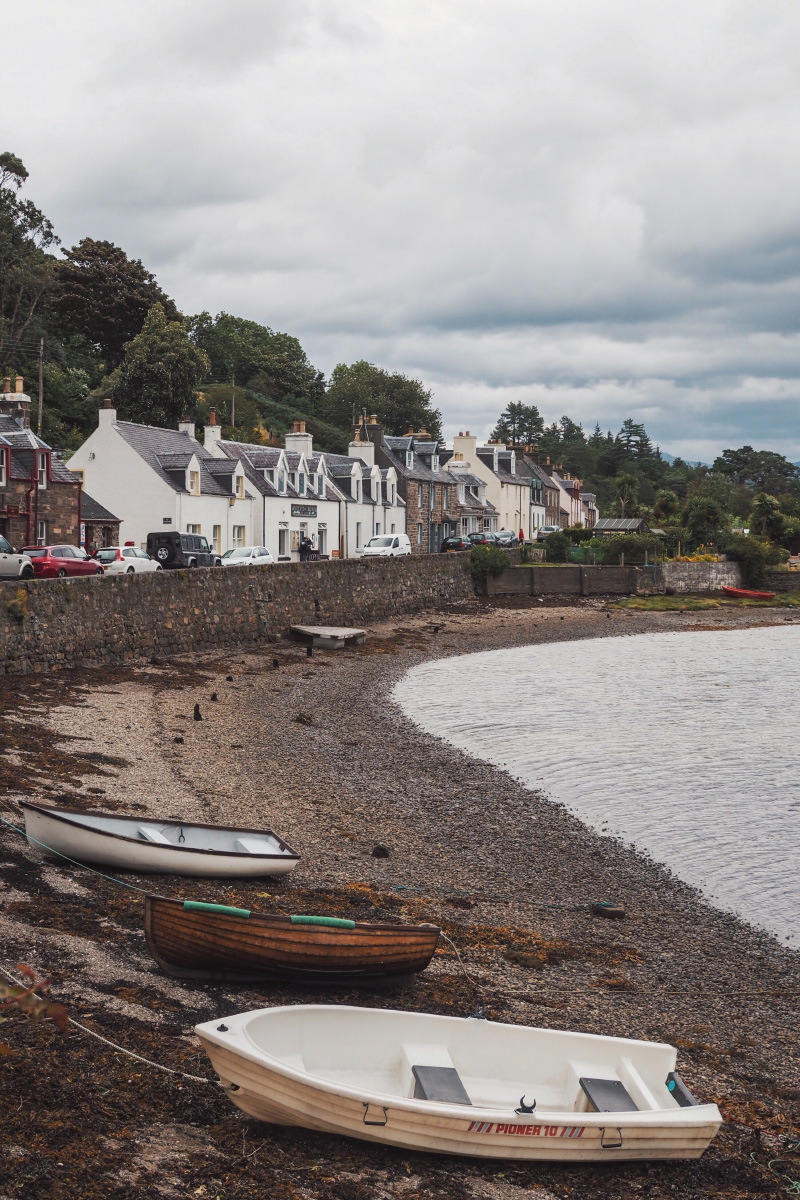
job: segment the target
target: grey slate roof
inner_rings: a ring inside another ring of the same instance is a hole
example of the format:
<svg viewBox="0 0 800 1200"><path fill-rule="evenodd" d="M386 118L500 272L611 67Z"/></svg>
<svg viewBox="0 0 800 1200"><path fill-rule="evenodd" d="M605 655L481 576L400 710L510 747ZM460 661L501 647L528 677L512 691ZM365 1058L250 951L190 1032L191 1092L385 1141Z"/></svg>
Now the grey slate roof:
<svg viewBox="0 0 800 1200"><path fill-rule="evenodd" d="M121 519L115 516L108 510L87 493L84 491L81 497L81 517L82 521L93 522L120 523Z"/></svg>
<svg viewBox="0 0 800 1200"><path fill-rule="evenodd" d="M597 532L636 532L642 528L647 528L646 523L643 519L639 518L621 519L599 518L594 527Z"/></svg>
<svg viewBox="0 0 800 1200"><path fill-rule="evenodd" d="M201 474L200 486L202 495L230 496L230 489L219 485L205 464L213 457L202 445L183 431L162 429L118 420L114 427L120 435L142 458L161 479L177 492L188 491L168 472L180 470L182 464L176 461L175 466L166 468L163 460L174 458L189 460L186 456L194 454L199 459Z"/></svg>

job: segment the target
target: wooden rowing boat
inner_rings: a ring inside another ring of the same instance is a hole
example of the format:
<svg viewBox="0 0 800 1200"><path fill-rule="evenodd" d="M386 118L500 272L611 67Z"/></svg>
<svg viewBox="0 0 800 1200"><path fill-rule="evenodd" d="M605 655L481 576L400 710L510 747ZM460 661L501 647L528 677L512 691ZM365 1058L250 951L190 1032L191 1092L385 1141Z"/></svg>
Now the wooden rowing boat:
<svg viewBox="0 0 800 1200"><path fill-rule="evenodd" d="M175 820L165 821L144 816L122 816L103 812L54 807L21 801L29 843L47 856L63 856L81 862L102 864L116 869L206 877L253 877L283 875L293 870L300 856L272 831L200 824Z"/></svg>
<svg viewBox="0 0 800 1200"><path fill-rule="evenodd" d="M735 598L750 599L761 599L765 600L774 599L776 593L758 591L738 588L727 586L723 586L723 591L728 595Z"/></svg>
<svg viewBox="0 0 800 1200"><path fill-rule="evenodd" d="M569 1162L699 1158L719 1128L722 1118L716 1104L699 1104L676 1072L676 1049L664 1044L392 1010L333 1006L304 1005L256 1010L196 1025L195 1030L232 1102L249 1115L271 1123L298 1126L409 1149L492 1158L560 1160Z"/></svg>
<svg viewBox="0 0 800 1200"><path fill-rule="evenodd" d="M222 981L292 980L310 983L368 983L413 975L426 968L436 948L439 932L437 926L376 924L335 918L261 913L199 902L175 900L150 894L146 895L145 934L150 953L161 968L175 976Z"/></svg>

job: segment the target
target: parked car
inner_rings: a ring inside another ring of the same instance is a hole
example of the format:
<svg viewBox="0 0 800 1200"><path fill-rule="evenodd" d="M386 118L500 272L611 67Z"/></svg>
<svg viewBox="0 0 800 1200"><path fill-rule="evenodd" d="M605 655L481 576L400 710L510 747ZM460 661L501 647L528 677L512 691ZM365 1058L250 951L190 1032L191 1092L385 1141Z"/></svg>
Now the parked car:
<svg viewBox="0 0 800 1200"><path fill-rule="evenodd" d="M504 547L509 547L517 545L519 540L517 534L510 530L499 530L494 534L495 544Z"/></svg>
<svg viewBox="0 0 800 1200"><path fill-rule="evenodd" d="M552 533L561 531L560 526L554 525L545 525L540 527L536 534L536 539L539 543L543 541Z"/></svg>
<svg viewBox="0 0 800 1200"><path fill-rule="evenodd" d="M212 549L204 536L173 531L161 531L147 534L147 554L155 559L166 569L193 568L204 566L220 566L222 561L221 556Z"/></svg>
<svg viewBox="0 0 800 1200"><path fill-rule="evenodd" d="M443 539L440 549L441 552L458 552L471 550L473 543L467 538L463 538L459 536L454 536Z"/></svg>
<svg viewBox="0 0 800 1200"><path fill-rule="evenodd" d="M363 557L375 557L380 556L389 557L410 555L412 551L409 537L405 534L386 534L371 538L362 551Z"/></svg>
<svg viewBox="0 0 800 1200"><path fill-rule="evenodd" d="M469 541L474 545L497 545L495 533L488 531L470 533L468 536Z"/></svg>
<svg viewBox="0 0 800 1200"><path fill-rule="evenodd" d="M80 547L68 545L25 547L22 552L30 558L36 578L68 577L84 575L103 575L103 567Z"/></svg>
<svg viewBox="0 0 800 1200"><path fill-rule="evenodd" d="M97 550L93 556L102 566L105 574L130 573L144 573L162 570L161 564L144 551L130 543L122 547L104 547Z"/></svg>
<svg viewBox="0 0 800 1200"><path fill-rule="evenodd" d="M17 553L4 536L0 535L0 578L25 579L34 577L34 569L29 556L24 553Z"/></svg>
<svg viewBox="0 0 800 1200"><path fill-rule="evenodd" d="M261 546L239 547L227 551L222 557L222 565L226 567L256 565L262 566L273 563L274 559L268 548Z"/></svg>

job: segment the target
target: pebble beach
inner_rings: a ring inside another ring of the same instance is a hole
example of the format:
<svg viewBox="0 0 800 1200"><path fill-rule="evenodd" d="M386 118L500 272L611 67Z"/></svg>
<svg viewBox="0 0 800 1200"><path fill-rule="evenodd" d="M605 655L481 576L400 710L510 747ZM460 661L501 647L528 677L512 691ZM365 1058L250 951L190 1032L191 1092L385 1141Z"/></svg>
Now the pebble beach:
<svg viewBox="0 0 800 1200"><path fill-rule="evenodd" d="M436 657L564 640L591 640L662 630L707 630L796 621L782 611L761 609L650 613L608 608L599 600L568 605L475 602L370 627L364 646L307 655L303 646L280 640L254 651L182 656L119 668L0 680L0 818L20 825L19 799L273 829L303 856L290 877L246 883L125 875L122 885L77 867L43 863L14 830L0 825L0 964L8 974L23 962L52 981L51 991L77 1022L116 1044L112 1046L73 1026L67 1033L15 1013L0 1027L2 1108L0 1200L12 1197L199 1197L325 1200L470 1200L474 1198L739 1197L796 1195L800 1175L800 1058L796 1033L800 1003L800 953L705 901L701 895L632 848L588 828L557 804L418 728L391 700L392 684L413 666ZM467 1016L479 1007L493 1020L670 1042L679 1048L679 1071L698 1097L718 1103L726 1122L702 1160L585 1166L447 1159L259 1124L237 1112L219 1089L126 1056L116 1045L177 1072L214 1080L192 1030L196 1022L255 1007L311 1002L356 1004ZM146 950L141 889L262 910L436 922L459 951L443 940L429 969L412 984L393 990L311 992L287 986L237 987L180 982L161 973ZM604 920L591 906L601 900L624 903L624 920ZM583 729L565 730L565 748Z"/></svg>

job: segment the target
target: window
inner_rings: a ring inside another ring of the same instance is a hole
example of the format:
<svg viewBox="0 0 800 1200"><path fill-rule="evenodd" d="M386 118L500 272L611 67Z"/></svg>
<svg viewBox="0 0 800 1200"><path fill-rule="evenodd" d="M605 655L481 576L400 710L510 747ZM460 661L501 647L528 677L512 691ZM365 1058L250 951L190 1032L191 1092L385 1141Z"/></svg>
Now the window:
<svg viewBox="0 0 800 1200"><path fill-rule="evenodd" d="M199 471L195 471L189 470L189 490L192 495L200 495L200 475Z"/></svg>
<svg viewBox="0 0 800 1200"><path fill-rule="evenodd" d="M6 452L4 448L0 448L0 486L4 487L6 484Z"/></svg>
<svg viewBox="0 0 800 1200"><path fill-rule="evenodd" d="M47 485L47 453L38 453L38 485L40 490L46 489Z"/></svg>
<svg viewBox="0 0 800 1200"><path fill-rule="evenodd" d="M374 531L375 535L380 535L381 531L381 527L380 523L376 523L375 525L375 529Z"/></svg>
<svg viewBox="0 0 800 1200"><path fill-rule="evenodd" d="M437 453L432 456L432 470L436 472L439 468L439 457Z"/></svg>
<svg viewBox="0 0 800 1200"><path fill-rule="evenodd" d="M284 522L279 524L278 545L278 554L279 558L286 558L289 554L289 533L288 524Z"/></svg>
<svg viewBox="0 0 800 1200"><path fill-rule="evenodd" d="M320 472L317 476L317 491L319 495L323 495L324 491L324 475Z"/></svg>
<svg viewBox="0 0 800 1200"><path fill-rule="evenodd" d="M215 549L218 554L221 553L221 525L213 525L212 540Z"/></svg>
<svg viewBox="0 0 800 1200"><path fill-rule="evenodd" d="M362 527L361 522L356 522L356 549L360 548L362 544Z"/></svg>
<svg viewBox="0 0 800 1200"><path fill-rule="evenodd" d="M413 468L414 462L414 456L413 451L410 450L406 452L406 467L410 469Z"/></svg>
<svg viewBox="0 0 800 1200"><path fill-rule="evenodd" d="M294 488L296 488L296 472L289 472L289 479L290 485Z"/></svg>
<svg viewBox="0 0 800 1200"><path fill-rule="evenodd" d="M421 546L423 543L423 526L420 522L417 527L417 544Z"/></svg>
<svg viewBox="0 0 800 1200"><path fill-rule="evenodd" d="M266 481L274 485L275 481L275 473L274 469L270 468L268 469L264 469L263 474Z"/></svg>
<svg viewBox="0 0 800 1200"><path fill-rule="evenodd" d="M391 526L390 532L393 534L396 532L396 527L394 523Z"/></svg>
<svg viewBox="0 0 800 1200"><path fill-rule="evenodd" d="M320 554L325 553L327 536L327 523L319 522L318 527L317 544Z"/></svg>
<svg viewBox="0 0 800 1200"><path fill-rule="evenodd" d="M233 547L236 548L243 546L245 542L245 526L237 525L232 526L232 539Z"/></svg>
<svg viewBox="0 0 800 1200"><path fill-rule="evenodd" d="M280 494L285 494L286 490L286 475L284 471L278 471L278 490Z"/></svg>
<svg viewBox="0 0 800 1200"><path fill-rule="evenodd" d="M199 535L201 532L201 528L200 524L187 524L186 528L186 532L190 534L194 534Z"/></svg>
<svg viewBox="0 0 800 1200"><path fill-rule="evenodd" d="M241 475L236 475L236 496L239 498L244 498L245 493L244 490L244 477Z"/></svg>
<svg viewBox="0 0 800 1200"><path fill-rule="evenodd" d="M432 484L429 489L430 507L431 511L435 508L436 504L436 485Z"/></svg>
<svg viewBox="0 0 800 1200"><path fill-rule="evenodd" d="M449 488L445 485L442 490L442 503L443 509L447 509L449 502Z"/></svg>
<svg viewBox="0 0 800 1200"><path fill-rule="evenodd" d="M37 522L37 545L47 545L47 520L41 520Z"/></svg>
<svg viewBox="0 0 800 1200"><path fill-rule="evenodd" d="M305 495L306 482L304 473L300 472L298 475L298 483L297 488L298 494L302 496Z"/></svg>
<svg viewBox="0 0 800 1200"><path fill-rule="evenodd" d="M419 483L418 486L418 507L422 508L424 504L424 491L423 484Z"/></svg>

